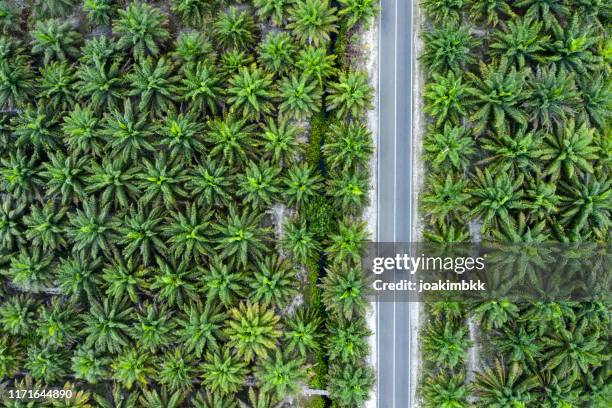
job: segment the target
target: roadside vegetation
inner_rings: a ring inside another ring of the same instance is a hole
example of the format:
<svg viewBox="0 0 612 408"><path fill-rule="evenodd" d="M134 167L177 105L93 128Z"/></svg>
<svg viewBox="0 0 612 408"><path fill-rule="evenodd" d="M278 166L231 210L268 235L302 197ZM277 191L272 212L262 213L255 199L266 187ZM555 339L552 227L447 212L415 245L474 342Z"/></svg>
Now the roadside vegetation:
<svg viewBox="0 0 612 408"><path fill-rule="evenodd" d="M612 201L610 155L612 151L611 5L604 1L531 0L512 1L422 0L420 4L425 16L422 37L425 46L420 57L426 76L424 100L428 123L424 145L427 180L419 205L427 221L424 233L427 240L446 244L479 240L515 243L565 242L610 242ZM421 398L423 407L609 407L612 401L610 307L607 303L548 302L514 303L500 299L483 303L434 302L427 305L427 321L421 334L424 368L421 384ZM468 331L468 318L476 323L480 353L476 373L467 372L468 350L473 344Z"/></svg>
<svg viewBox="0 0 612 408"><path fill-rule="evenodd" d="M271 407L301 392L303 386L330 391L330 398L310 398L310 407L360 407L367 398L375 378L365 359L368 355L363 276L359 266L362 242L368 238L361 215L367 202L372 141L364 119L374 97L366 73L355 68L347 48L378 10L373 0L270 0L234 1L214 0L123 1L109 0L0 1L0 379L2 386L22 388L64 387L80 391L72 401L40 401L30 404L5 399L2 406L139 407Z"/></svg>

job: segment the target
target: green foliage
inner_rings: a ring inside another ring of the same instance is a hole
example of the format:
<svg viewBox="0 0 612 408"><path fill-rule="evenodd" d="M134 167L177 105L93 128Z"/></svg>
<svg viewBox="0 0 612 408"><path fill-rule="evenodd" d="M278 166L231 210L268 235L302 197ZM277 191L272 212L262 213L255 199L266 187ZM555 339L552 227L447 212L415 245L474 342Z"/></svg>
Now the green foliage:
<svg viewBox="0 0 612 408"><path fill-rule="evenodd" d="M157 56L160 51L160 45L171 36L167 29L167 17L160 9L140 1L136 1L130 3L126 9L117 9L118 18L113 21L113 32L119 36L117 44L118 49L130 51L135 59L138 59L148 55Z"/></svg>
<svg viewBox="0 0 612 408"><path fill-rule="evenodd" d="M337 32L336 25L337 17L335 14L336 8L330 7L329 0L296 0L293 7L289 11L289 23L287 26L292 32L295 37L303 44L311 44L315 46L325 45L330 39L331 33Z"/></svg>
<svg viewBox="0 0 612 408"><path fill-rule="evenodd" d="M63 22L58 19L51 19L37 22L35 28L31 33L32 39L31 43L33 54L43 54L44 62L46 64L52 60L65 60L69 58L75 58L79 55L78 45L82 39L80 34L74 30L69 22Z"/></svg>

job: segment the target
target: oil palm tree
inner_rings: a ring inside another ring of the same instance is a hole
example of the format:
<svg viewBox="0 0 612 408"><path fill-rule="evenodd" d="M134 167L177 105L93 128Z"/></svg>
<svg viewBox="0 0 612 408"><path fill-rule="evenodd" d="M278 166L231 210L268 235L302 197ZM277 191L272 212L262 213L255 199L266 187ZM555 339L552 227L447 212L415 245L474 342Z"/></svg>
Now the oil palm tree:
<svg viewBox="0 0 612 408"><path fill-rule="evenodd" d="M309 76L302 74L299 77L295 75L281 79L278 90L278 95L281 100L279 107L279 111L281 115L285 115L290 119L301 121L307 120L315 113L319 112L320 108L322 93L318 84Z"/></svg>
<svg viewBox="0 0 612 408"><path fill-rule="evenodd" d="M67 296L73 301L76 301L100 295L98 288L102 281L100 275L102 264L102 258L89 259L83 256L76 256L72 256L61 260L59 266L57 267L58 285L62 293Z"/></svg>
<svg viewBox="0 0 612 408"><path fill-rule="evenodd" d="M191 400L191 404L192 404L194 408L239 408L239 401L235 394L231 393L227 394L227 396L219 393L212 393L208 392L204 394L198 391Z"/></svg>
<svg viewBox="0 0 612 408"><path fill-rule="evenodd" d="M240 360L239 356L231 353L229 347L211 352L207 352L205 360L201 367L203 372L202 379L204 384L209 391L223 395L234 393L242 388L246 379L247 371L246 363Z"/></svg>
<svg viewBox="0 0 612 408"><path fill-rule="evenodd" d="M177 98L179 76L173 74L174 68L171 62L162 57L155 62L150 58L142 58L134 67L132 72L126 76L131 89L128 95L138 97L139 102L138 107L141 112L148 112L151 117L160 117L165 113L173 111L175 107L174 104Z"/></svg>
<svg viewBox="0 0 612 408"><path fill-rule="evenodd" d="M244 51L236 49L230 49L221 54L220 59L220 70L223 75L227 78L232 75L237 73L242 68L251 66L255 61L253 55Z"/></svg>
<svg viewBox="0 0 612 408"><path fill-rule="evenodd" d="M512 365L509 370L504 365L501 361L496 359L494 368L487 367L482 371L477 373L473 388L476 398L475 406L482 407L500 408L514 406L524 406L533 401L532 389L534 388L534 384L521 377L522 371L520 365Z"/></svg>
<svg viewBox="0 0 612 408"><path fill-rule="evenodd" d="M96 402L103 408L137 408L138 393L134 392L132 393L126 392L122 387L114 384L110 393L104 397L98 394L94 394L94 398Z"/></svg>
<svg viewBox="0 0 612 408"><path fill-rule="evenodd" d="M486 167L484 172L477 168L475 176L473 179L473 186L469 191L472 196L473 204L472 214L482 217L482 230L485 231L493 225L496 225L510 222L511 211L523 209L527 207L527 205L523 198L524 194L522 186L523 182L523 178L522 174L515 178L507 173L497 173L494 177Z"/></svg>
<svg viewBox="0 0 612 408"><path fill-rule="evenodd" d="M137 341L140 349L144 349L154 353L169 346L173 339L173 335L175 327L171 319L172 313L166 307L148 303L144 303L138 307L137 313L132 314L133 322L128 331L131 338Z"/></svg>
<svg viewBox="0 0 612 408"><path fill-rule="evenodd" d="M369 367L359 365L355 366L346 364L347 365L332 365L329 370L328 376L330 396L344 406L362 406L367 400L375 380L374 374Z"/></svg>
<svg viewBox="0 0 612 408"><path fill-rule="evenodd" d="M423 33L423 39L425 47L420 58L430 70L437 73L444 74L450 69L458 75L464 70L466 66L474 63L475 59L472 53L473 49L479 45L480 41L472 34L471 29L467 26L458 24L452 21L448 21L439 27Z"/></svg>
<svg viewBox="0 0 612 408"><path fill-rule="evenodd" d="M456 374L443 372L436 375L430 375L424 380L423 384L424 408L437 408L441 407L450 408L467 408L469 391L465 383L465 375L462 373Z"/></svg>
<svg viewBox="0 0 612 408"><path fill-rule="evenodd" d="M71 202L80 202L85 196L84 186L85 166L88 157L83 157L77 158L73 156L66 157L61 151L55 154L49 154L49 160L43 164L39 175L46 188L46 196L51 198L57 195L61 196L61 204L65 205Z"/></svg>
<svg viewBox="0 0 612 408"><path fill-rule="evenodd" d="M55 277L51 268L53 260L53 256L47 253L42 252L40 248L29 249L22 248L20 252L11 258L10 266L6 272L7 276L11 279L12 283L20 289L25 291L38 292L46 288L54 283Z"/></svg>
<svg viewBox="0 0 612 408"><path fill-rule="evenodd" d="M37 21L35 26L31 33L32 39L31 43L32 47L31 50L32 54L43 54L43 60L45 65L54 60L64 60L78 57L79 53L78 47L82 40L81 36L72 26L68 21L64 21L57 19L50 19L48 20Z"/></svg>
<svg viewBox="0 0 612 408"><path fill-rule="evenodd" d="M256 128L255 125L247 124L247 119L236 119L234 116L230 115L223 120L215 120L210 123L210 129L207 135L209 142L213 145L209 153L209 157L222 157L224 164L231 166L242 164L250 158L254 158L254 153L252 149L254 134Z"/></svg>
<svg viewBox="0 0 612 408"><path fill-rule="evenodd" d="M117 9L118 18L113 21L113 32L118 35L117 48L121 50L126 50L131 52L135 60L140 59L148 55L157 56L160 51L160 45L165 41L170 38L170 34L167 28L167 16L158 8L140 1L132 2L124 9Z"/></svg>
<svg viewBox="0 0 612 408"><path fill-rule="evenodd" d="M562 20L570 14L569 9L566 3L562 0L519 0L513 5L518 8L525 9L525 17L533 21L543 21L546 29L559 26L559 21Z"/></svg>
<svg viewBox="0 0 612 408"><path fill-rule="evenodd" d="M255 270L249 275L247 283L250 288L249 300L254 303L258 303L265 307L269 306L280 309L284 308L287 304L298 292L294 284L296 277L296 271L289 261L280 259L274 256L270 256L256 263Z"/></svg>
<svg viewBox="0 0 612 408"><path fill-rule="evenodd" d="M234 176L228 167L221 164L217 161L211 159L202 165L195 167L193 174L189 175L185 185L191 196L196 198L197 205L203 208L210 207L218 208L228 205L234 189Z"/></svg>
<svg viewBox="0 0 612 408"><path fill-rule="evenodd" d="M66 359L63 353L58 348L51 346L42 347L34 346L28 349L27 357L24 366L28 371L34 380L41 380L48 384L54 383L61 379L66 373Z"/></svg>
<svg viewBox="0 0 612 408"><path fill-rule="evenodd" d="M64 141L68 146L72 153L78 155L79 153L90 154L94 156L100 156L102 153L102 148L104 144L104 140L101 133L101 119L95 115L93 110L89 107L82 108L77 104L72 111L63 117L62 129L64 136Z"/></svg>
<svg viewBox="0 0 612 408"><path fill-rule="evenodd" d="M113 17L115 13L112 0L84 0L83 5L83 9L89 21L95 24L100 25L109 25L111 21L111 17Z"/></svg>
<svg viewBox="0 0 612 408"><path fill-rule="evenodd" d="M378 14L380 12L380 8L375 0L339 0L340 8L338 12L338 16L346 18L347 29L349 29L358 24L368 25Z"/></svg>
<svg viewBox="0 0 612 408"><path fill-rule="evenodd" d="M605 133L606 124L612 119L612 84L608 81L604 80L604 76L600 74L590 77L580 77L578 80L578 86L580 93L582 107L581 114L583 121L589 123L591 127L596 127Z"/></svg>
<svg viewBox="0 0 612 408"><path fill-rule="evenodd" d="M77 1L75 0L51 0L47 1L43 0L34 0L32 5L33 9L35 15L40 18L47 17L63 17L69 14L73 9L76 5Z"/></svg>
<svg viewBox="0 0 612 408"><path fill-rule="evenodd" d="M183 74L185 70L200 62L213 63L216 58L216 53L208 36L203 33L196 31L184 31L179 34L175 42L174 51L172 57L178 69L179 73Z"/></svg>
<svg viewBox="0 0 612 408"><path fill-rule="evenodd" d="M542 134L537 131L527 131L527 127L520 127L511 132L507 129L492 135L491 137L481 138L481 148L486 151L488 156L481 160L478 164L488 164L494 172L507 172L513 170L518 174L528 172L540 172L541 168L541 163L539 160L542 154Z"/></svg>
<svg viewBox="0 0 612 408"><path fill-rule="evenodd" d="M204 140L204 132L205 126L196 119L196 114L190 111L185 114L181 113L177 114L173 112L169 112L161 121L156 132L160 135L160 145L168 148L171 160L180 157L189 164L197 154L205 151Z"/></svg>
<svg viewBox="0 0 612 408"><path fill-rule="evenodd" d="M107 35L101 35L93 38L86 39L81 51L81 55L79 61L86 66L103 65L112 62L113 59L120 60L121 58L120 54L116 48L113 40Z"/></svg>
<svg viewBox="0 0 612 408"><path fill-rule="evenodd" d="M193 304L180 315L175 320L177 328L174 332L177 338L182 342L183 346L187 352L193 352L197 358L203 356L205 350L217 350L220 346L220 341L222 334L221 330L226 318L226 314L221 311L221 307L217 305L213 307L209 302L205 305Z"/></svg>
<svg viewBox="0 0 612 408"><path fill-rule="evenodd" d="M25 236L33 247L41 246L43 251L54 250L66 247L66 242L64 235L66 216L69 210L65 207L59 207L53 202L49 200L42 208L35 205L31 205L30 214L23 216L23 224L26 228L25 232ZM11 202L7 199L5 206ZM14 211L19 209L17 206Z"/></svg>
<svg viewBox="0 0 612 408"><path fill-rule="evenodd" d="M452 321L445 322L439 321L430 323L426 329L427 335L423 337L423 347L426 353L430 353L431 361L435 362L437 365L450 370L465 363L468 350L472 343L469 339L468 328Z"/></svg>
<svg viewBox="0 0 612 408"><path fill-rule="evenodd" d="M17 56L9 62L5 60L0 61L0 105L5 109L12 109L26 105L30 97L35 93L35 89L33 79L33 74L28 60L23 56Z"/></svg>
<svg viewBox="0 0 612 408"><path fill-rule="evenodd" d="M287 19L288 13L292 4L295 3L295 0L254 0L253 2L258 18L263 22L270 20L274 26L282 26Z"/></svg>
<svg viewBox="0 0 612 408"><path fill-rule="evenodd" d="M312 167L307 164L302 164L300 165L295 165L289 168L286 175L283 180L285 186L284 191L286 202L289 206L301 207L313 197L320 193L323 186L322 183L322 178Z"/></svg>
<svg viewBox="0 0 612 408"><path fill-rule="evenodd" d="M320 341L322 334L319 330L322 320L315 309L299 308L294 315L286 317L284 324L285 328L284 332L285 344L285 349L287 353L293 353L295 350L301 357L306 357L312 353L321 349Z"/></svg>
<svg viewBox="0 0 612 408"><path fill-rule="evenodd" d="M69 213L69 224L66 228L65 233L73 244L72 251L90 255L95 258L100 251L109 254L115 251L115 245L116 235L113 229L114 225L109 214L110 208L108 204L98 204L94 196L91 196L82 202L82 209L77 208L75 213Z"/></svg>
<svg viewBox="0 0 612 408"><path fill-rule="evenodd" d="M34 299L23 294L7 297L0 306L0 322L2 323L4 332L14 336L35 330L36 312L38 302Z"/></svg>
<svg viewBox="0 0 612 408"><path fill-rule="evenodd" d="M195 270L190 268L189 263L183 260L179 262L173 258L165 262L161 257L157 257L157 261L158 269L150 284L149 288L156 293L158 298L172 306L176 305L182 307L198 299L198 291L196 283L196 279L197 275Z"/></svg>
<svg viewBox="0 0 612 408"><path fill-rule="evenodd" d="M139 168L135 167L130 167L125 161L104 157L101 164L99 164L93 160L88 169L89 175L85 177L86 185L85 190L89 193L98 193L102 204L112 204L115 209L128 207L130 202L136 201L140 195L140 191L137 186L137 179Z"/></svg>
<svg viewBox="0 0 612 408"><path fill-rule="evenodd" d="M129 322L132 312L132 308L126 306L125 300L117 299L112 301L106 297L102 303L95 299L91 299L89 311L83 317L83 328L81 334L85 336L84 345L97 351L116 353L121 351L123 347L127 346L129 339L128 334Z"/></svg>
<svg viewBox="0 0 612 408"><path fill-rule="evenodd" d="M570 179L582 174L593 173L592 160L597 159L598 148L593 144L594 130L590 128L584 123L576 125L575 119L568 119L564 126L556 128L554 134L550 134L545 137L540 159L547 162L546 169L546 174L552 176L553 181L558 179L562 173Z"/></svg>
<svg viewBox="0 0 612 408"><path fill-rule="evenodd" d="M127 348L116 356L111 364L112 374L112 378L126 389L129 390L136 384L143 386L148 383L148 378L152 377L154 373L152 365L152 358L148 353L136 348Z"/></svg>
<svg viewBox="0 0 612 408"><path fill-rule="evenodd" d="M4 192L9 193L14 199L23 199L27 201L31 200L31 197L38 194L37 188L39 184L37 175L38 169L39 158L37 154L26 154L22 149L17 149L16 151L10 152L5 156L0 159L0 189Z"/></svg>
<svg viewBox="0 0 612 408"><path fill-rule="evenodd" d="M314 259L319 252L321 248L320 244L313 231L309 230L305 220L296 219L288 222L284 225L284 235L281 240L281 246L284 250L288 251L297 262L305 264Z"/></svg>
<svg viewBox="0 0 612 408"><path fill-rule="evenodd" d="M423 0L422 5L426 13L436 24L442 22L448 21L459 22L461 18L461 14L465 9L468 2L464 0Z"/></svg>
<svg viewBox="0 0 612 408"><path fill-rule="evenodd" d="M487 330L498 329L502 327L508 322L519 317L519 307L512 302L506 299L487 301L475 305L472 311L474 317L481 322L482 326Z"/></svg>
<svg viewBox="0 0 612 408"><path fill-rule="evenodd" d="M262 214L244 209L239 212L234 205L230 205L228 214L225 219L218 224L214 224L213 227L219 235L217 240L218 244L215 248L219 253L222 258L227 259L233 264L246 266L249 259L254 260L259 259L269 251L266 244L269 228L261 226Z"/></svg>
<svg viewBox="0 0 612 408"><path fill-rule="evenodd" d="M227 48L242 49L247 50L255 41L256 26L251 13L245 9L241 10L234 6L231 6L225 11L220 12L213 25L213 31L217 40L222 48Z"/></svg>
<svg viewBox="0 0 612 408"><path fill-rule="evenodd" d="M528 95L526 84L526 71L518 70L505 61L488 65L480 62L480 76L470 73L466 74L474 86L469 92L474 99L476 109L471 118L474 122L474 134L479 135L487 128L492 127L497 130L501 130L505 126L506 118L511 119L523 126L527 124L527 117L519 107Z"/></svg>
<svg viewBox="0 0 612 408"><path fill-rule="evenodd" d="M372 107L373 89L370 87L367 73L362 71L348 71L350 72L340 74L337 82L332 82L329 86L329 95L327 99L327 111L333 111L337 119L345 119L349 116L353 118L360 118L366 111Z"/></svg>
<svg viewBox="0 0 612 408"><path fill-rule="evenodd" d="M167 387L162 387L160 392L154 389L148 390L146 389L142 391L142 395L139 397L138 401L141 406L145 406L153 408L178 408L182 406L186 397L186 392L183 390L175 390L172 393L172 387L169 391Z"/></svg>
<svg viewBox="0 0 612 408"><path fill-rule="evenodd" d="M59 142L58 127L58 121L54 114L45 108L44 105L40 105L36 109L29 105L17 118L14 134L17 138L16 142L18 146L26 145L27 146L32 146L37 150L47 149L49 151L55 151L58 147Z"/></svg>
<svg viewBox="0 0 612 408"><path fill-rule="evenodd" d="M328 138L326 138L323 148L323 152L326 162L330 169L345 172L365 167L373 151L372 140L372 135L366 124L360 121L348 121L350 122L332 123L329 129Z"/></svg>
<svg viewBox="0 0 612 408"><path fill-rule="evenodd" d="M44 345L58 346L58 347L71 345L76 339L78 326L78 321L73 318L76 311L74 305L61 301L56 298L52 300L48 306L44 305L39 308L39 315L36 333L40 343Z"/></svg>
<svg viewBox="0 0 612 408"><path fill-rule="evenodd" d="M463 80L462 76L450 71L444 76L436 73L432 73L432 81L425 86L424 98L426 102L425 109L426 113L430 114L436 122L436 126L441 126L446 120L450 120L453 124L457 125L461 123L461 118L467 115L467 104L469 101L469 95L473 91Z"/></svg>
<svg viewBox="0 0 612 408"><path fill-rule="evenodd" d="M367 293L367 283L363 274L359 268L350 266L344 263L335 265L333 268L328 269L327 274L323 277L321 285L323 290L322 297L323 304L328 312L339 318L343 317L350 320L355 316L361 316L365 311L366 303L365 296Z"/></svg>
<svg viewBox="0 0 612 408"><path fill-rule="evenodd" d="M26 202L14 202L12 198L5 199L0 207L0 248L4 251L10 251L18 245L21 245L25 243L24 236L24 231L22 230L21 223L24 210L26 206ZM23 223L27 225L25 221Z"/></svg>
<svg viewBox="0 0 612 408"><path fill-rule="evenodd" d="M544 219L553 214L557 213L560 202L560 198L557 194L557 185L554 183L550 183L543 180L543 178L537 177L531 180L526 188L525 193L531 215L539 219Z"/></svg>
<svg viewBox="0 0 612 408"><path fill-rule="evenodd" d="M150 151L154 151L155 149L149 140L153 133L153 129L145 115L136 115L132 104L128 98L124 102L123 111L113 109L110 114L105 117L105 126L101 133L108 138L111 149L111 156L119 157L123 160L132 159L136 159L143 150Z"/></svg>
<svg viewBox="0 0 612 408"><path fill-rule="evenodd" d="M171 10L180 18L183 23L192 27L201 27L205 19L211 11L214 2L206 1L208 0L171 0Z"/></svg>
<svg viewBox="0 0 612 408"><path fill-rule="evenodd" d="M363 170L352 172L345 172L333 174L327 185L329 194L333 199L335 207L346 214L359 214L368 202L369 180L370 180L368 172Z"/></svg>
<svg viewBox="0 0 612 408"><path fill-rule="evenodd" d="M75 78L74 75L74 69L64 62L54 62L40 68L40 77L37 84L39 103L43 103L55 110L60 111L64 111L76 104L76 93L74 87Z"/></svg>
<svg viewBox="0 0 612 408"><path fill-rule="evenodd" d="M77 74L79 80L76 85L78 92L78 96L85 99L91 103L94 109L108 108L112 111L117 109L125 94L125 80L120 63L116 61L112 63L97 62L91 65L83 65L78 69Z"/></svg>
<svg viewBox="0 0 612 408"><path fill-rule="evenodd" d="M282 74L288 71L294 64L296 49L291 37L287 32L269 32L260 44L258 49L259 55L259 60L262 64L269 72L277 74Z"/></svg>
<svg viewBox="0 0 612 408"><path fill-rule="evenodd" d="M148 202L163 203L166 208L174 207L178 198L183 197L187 197L188 193L184 190L183 185L187 180L187 175L183 163L177 160L172 161L168 161L164 155L159 155L153 164L148 159L143 159L144 168L139 177L140 181L136 184L144 193L142 200Z"/></svg>
<svg viewBox="0 0 612 408"><path fill-rule="evenodd" d="M89 383L95 384L102 380L108 376L108 366L110 363L110 358L106 357L103 357L90 348L82 347L77 349L71 359L71 370L75 378L87 381Z"/></svg>
<svg viewBox="0 0 612 408"><path fill-rule="evenodd" d="M541 127L551 131L554 124L558 127L563 125L567 117L575 117L576 109L580 103L580 96L575 86L574 77L572 73L568 73L564 68L557 69L555 65L547 67L538 66L535 72L529 76L528 81L531 87L529 99L525 103L525 108L531 114L530 119L534 127Z"/></svg>
<svg viewBox="0 0 612 408"><path fill-rule="evenodd" d="M517 18L506 21L501 30L495 31L494 40L491 46L491 54L499 58L503 58L514 64L518 69L522 69L529 63L544 63L548 58L545 54L547 50L547 45L550 41L550 35L542 35L543 22L526 18Z"/></svg>
<svg viewBox="0 0 612 408"><path fill-rule="evenodd" d="M163 228L163 232L166 238L166 242L169 246L169 250L175 258L180 259L192 260L196 261L202 257L212 252L211 238L207 235L210 229L210 222L211 214L203 211L192 202L191 206L186 206L185 212L179 211L171 211L171 219L167 221Z"/></svg>
<svg viewBox="0 0 612 408"><path fill-rule="evenodd" d="M362 254L362 243L366 240L368 235L365 229L365 224L362 222L352 222L345 220L338 223L338 228L337 232L331 234L329 238L329 245L325 250L331 262L339 262L346 261L357 262L360 258Z"/></svg>
<svg viewBox="0 0 612 408"><path fill-rule="evenodd" d="M306 379L306 373L304 365L305 361L300 357L296 358L288 355L284 355L280 350L276 350L275 354L262 361L255 369L255 378L261 385L260 392L270 393L280 400L284 399L289 394L294 395L300 388L300 383Z"/></svg>
<svg viewBox="0 0 612 408"><path fill-rule="evenodd" d="M573 233L579 233L585 230L591 230L599 239L605 239L607 232L612 224L610 216L612 209L612 181L605 176L599 177L588 175L574 183L570 182L561 182L561 222L570 227Z"/></svg>
<svg viewBox="0 0 612 408"><path fill-rule="evenodd" d="M447 221L451 221L455 220L459 221L464 220L469 211L467 203L471 195L467 193L467 187L466 182L452 173L448 173L446 176L434 174L431 175L427 183L428 188L421 198L421 205L424 212L430 217L432 223L436 223L443 224Z"/></svg>
<svg viewBox="0 0 612 408"><path fill-rule="evenodd" d="M116 243L123 247L122 253L125 258L132 258L142 260L143 265L150 265L154 257L158 254L166 254L167 248L162 238L161 225L163 223L162 208L155 207L148 211L141 200L137 206L131 206L125 216L122 220L117 220L115 229L118 236Z"/></svg>
<svg viewBox="0 0 612 408"><path fill-rule="evenodd" d="M470 130L462 126L454 126L449 122L445 122L443 129L439 130L434 127L430 128L430 132L424 142L425 156L426 160L438 168L452 169L461 171L467 168L476 152L474 140L470 133Z"/></svg>
<svg viewBox="0 0 612 408"><path fill-rule="evenodd" d="M334 66L335 56L334 54L328 54L326 47L317 47L310 45L301 49L296 59L296 66L305 75L310 75L318 80L319 84L323 84L324 80L332 76L336 71Z"/></svg>
<svg viewBox="0 0 612 408"><path fill-rule="evenodd" d="M276 96L272 89L272 75L264 72L255 65L248 68L244 67L240 68L238 72L229 78L227 91L227 103L230 108L230 112L240 115L245 119L258 120L263 116L270 115L273 110L272 99Z"/></svg>
<svg viewBox="0 0 612 408"><path fill-rule="evenodd" d="M213 258L207 270L202 273L202 280L203 286L201 291L206 296L206 305L221 304L227 308L231 307L241 298L245 296L247 292L245 287L246 275L238 269L234 268L229 268L228 265L218 258Z"/></svg>
<svg viewBox="0 0 612 408"><path fill-rule="evenodd" d="M500 352L508 356L508 360L510 364L520 364L524 366L532 366L543 357L542 350L544 346L539 340L537 333L533 332L527 331L525 326L521 325L518 327L504 327L502 335L493 339L494 344L499 348Z"/></svg>
<svg viewBox="0 0 612 408"><path fill-rule="evenodd" d="M223 91L220 85L221 80L216 71L215 67L208 62L201 61L194 65L188 65L184 73L184 77L181 82L182 86L181 92L182 98L188 105L191 111L197 112L207 109L215 115L219 104L219 98L223 95Z"/></svg>
<svg viewBox="0 0 612 408"><path fill-rule="evenodd" d="M277 196L282 191L279 187L279 175L281 169L267 162L257 162L250 161L246 164L244 173L238 174L236 178L238 188L237 191L238 196L242 198L243 202L252 206L252 208L259 209L269 206L277 200Z"/></svg>
<svg viewBox="0 0 612 408"><path fill-rule="evenodd" d="M125 298L135 304L139 302L139 298L144 294L149 285L149 275L151 270L142 266L132 259L124 260L120 257L116 257L104 266L102 277L104 284L106 296L112 299L117 300Z"/></svg>
<svg viewBox="0 0 612 408"><path fill-rule="evenodd" d="M553 40L549 47L550 51L557 56L556 63L567 70L575 72L580 75L584 75L592 71L601 62L599 56L593 54L592 50L597 41L597 35L594 34L594 30L593 25L583 24L577 14L574 14L563 28L559 27L553 27Z"/></svg>
<svg viewBox="0 0 612 408"><path fill-rule="evenodd" d="M280 318L273 311L258 303L250 303L242 302L238 306L233 308L229 311L230 315L223 333L228 337L227 347L234 349L235 356L248 363L255 358L264 359L268 357L270 351L277 348L277 341L282 335L281 327L279 323Z"/></svg>
<svg viewBox="0 0 612 408"><path fill-rule="evenodd" d="M369 350L368 337L373 334L368 328L365 321L361 316L357 318L349 320L342 318L327 324L330 330L330 334L327 339L328 355L330 360L339 362L343 364L356 364L365 356L367 356Z"/></svg>
<svg viewBox="0 0 612 408"><path fill-rule="evenodd" d="M289 11L289 22L286 27L291 30L294 36L304 45L309 44L316 46L325 45L330 39L331 33L337 32L336 23L337 19L336 12L336 8L331 7L328 0L317 1L315 0L296 0L293 6Z"/></svg>
<svg viewBox="0 0 612 408"><path fill-rule="evenodd" d="M303 132L302 128L292 123L286 118L280 118L276 121L269 119L262 127L262 131L260 145L265 159L270 160L274 164L278 166L285 166L293 162L298 155L303 152L303 146L298 139Z"/></svg>
<svg viewBox="0 0 612 408"><path fill-rule="evenodd" d="M500 16L509 17L515 17L515 13L507 0L472 0L471 2L470 15L474 21L485 20L490 25L494 27L501 21Z"/></svg>

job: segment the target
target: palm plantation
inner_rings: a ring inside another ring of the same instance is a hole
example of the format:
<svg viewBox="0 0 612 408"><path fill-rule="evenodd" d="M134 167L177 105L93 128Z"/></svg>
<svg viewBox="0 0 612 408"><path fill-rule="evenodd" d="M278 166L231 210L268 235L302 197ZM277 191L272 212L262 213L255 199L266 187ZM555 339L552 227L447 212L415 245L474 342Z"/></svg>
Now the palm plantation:
<svg viewBox="0 0 612 408"><path fill-rule="evenodd" d="M484 1L425 0L421 3L429 25L422 34L424 46L420 59L425 71L424 100L428 126L424 138L427 181L420 201L426 240L441 244L482 241L496 245L529 243L538 252L516 254L525 261L523 271L527 276L544 253L540 244L553 242L602 244L609 243L611 200L609 158L610 105L612 98L609 89L610 60L604 50L609 48L610 8L605 2L552 0ZM555 297L554 290L565 290L574 283L558 279L547 279L547 289L536 299L509 300L501 296L469 302L439 302L426 305L428 320L422 332L424 374L420 396L424 407L536 407L605 406L610 404L610 379L604 367L609 366L610 328L602 329L600 323L610 324L609 302L563 301ZM469 340L465 335L471 325L479 352L475 378L470 380Z"/></svg>
<svg viewBox="0 0 612 408"><path fill-rule="evenodd" d="M207 0L128 1L96 0L34 0L30 2L0 2L0 282L0 383L32 387L74 388L79 392L73 400L40 400L37 406L268 408L301 395L304 387L330 390L329 400L343 408L362 406L373 384L363 317L366 307L364 282L357 265L367 235L361 219L369 188L368 164L374 146L363 117L375 99L366 72L358 68L358 57L341 50L335 43L357 38L379 11L374 1L260 0L245 1ZM327 404L322 397L311 397L312 408Z"/></svg>

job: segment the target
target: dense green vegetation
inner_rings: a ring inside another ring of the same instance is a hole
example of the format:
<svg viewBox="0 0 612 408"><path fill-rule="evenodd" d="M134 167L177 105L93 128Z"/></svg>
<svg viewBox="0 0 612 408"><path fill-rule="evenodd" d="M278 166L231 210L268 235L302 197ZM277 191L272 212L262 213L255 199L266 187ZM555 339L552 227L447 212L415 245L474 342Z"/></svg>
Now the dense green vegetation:
<svg viewBox="0 0 612 408"><path fill-rule="evenodd" d="M315 399L312 406L358 407L367 398L374 376L365 362L368 353L363 280L358 264L361 244L367 237L361 218L368 191L367 165L372 151L371 135L362 119L373 98L366 74L353 67L343 51L351 36L378 12L373 0L259 0L247 1L203 0L138 1L100 0L0 1L0 379L3 385L22 387L64 386L80 391L73 401L3 402L4 406L138 407L271 407L307 386L330 390L330 400ZM289 207L278 217L278 205Z"/></svg>
<svg viewBox="0 0 612 408"><path fill-rule="evenodd" d="M426 239L442 243L480 240L518 243L610 241L612 199L610 157L612 151L611 10L610 2L582 0L451 0L422 0L425 19L421 60L427 76L424 99L429 125L424 141L427 180L420 207L429 222L425 229ZM428 320L422 333L425 367L421 386L423 407L609 407L612 402L610 305L605 303L549 302L514 303L499 299L480 303L437 302L427 305ZM471 342L466 319L470 318L479 326L480 365L473 381L468 381L466 363Z"/></svg>

